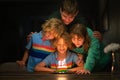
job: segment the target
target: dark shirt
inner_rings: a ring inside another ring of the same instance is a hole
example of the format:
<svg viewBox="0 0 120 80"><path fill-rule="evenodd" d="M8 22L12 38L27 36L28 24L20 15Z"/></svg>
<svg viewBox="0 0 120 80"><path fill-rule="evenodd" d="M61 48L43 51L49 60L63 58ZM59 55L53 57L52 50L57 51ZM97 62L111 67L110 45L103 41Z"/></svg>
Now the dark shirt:
<svg viewBox="0 0 120 80"><path fill-rule="evenodd" d="M76 23L80 23L81 25L81 23L86 25L88 27L87 21L84 19L86 18L81 15L79 13L72 22L68 25L65 26L68 28L66 28L68 32L70 32L70 28ZM48 19L52 18L56 18L61 20L61 16L60 11L57 11L55 12L51 15L48 17Z"/></svg>

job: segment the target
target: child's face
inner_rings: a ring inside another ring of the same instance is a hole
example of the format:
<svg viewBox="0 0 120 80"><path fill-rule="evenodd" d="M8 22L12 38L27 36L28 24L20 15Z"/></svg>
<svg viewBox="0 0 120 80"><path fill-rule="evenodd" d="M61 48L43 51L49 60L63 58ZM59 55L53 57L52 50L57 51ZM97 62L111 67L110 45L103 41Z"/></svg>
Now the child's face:
<svg viewBox="0 0 120 80"><path fill-rule="evenodd" d="M61 15L62 21L63 21L65 25L69 25L74 19L76 15L75 13L75 15L69 14L67 14L67 13L63 11L63 13L61 10Z"/></svg>
<svg viewBox="0 0 120 80"><path fill-rule="evenodd" d="M67 49L68 47L64 40L61 38L59 39L58 40L56 46L57 46L57 50L59 54L66 54Z"/></svg>
<svg viewBox="0 0 120 80"><path fill-rule="evenodd" d="M73 44L77 47L81 47L82 46L84 42L84 38L81 38L76 35L75 34L72 38L72 40Z"/></svg>
<svg viewBox="0 0 120 80"><path fill-rule="evenodd" d="M51 40L54 39L55 35L55 31L50 31L45 33L45 37L47 40Z"/></svg>

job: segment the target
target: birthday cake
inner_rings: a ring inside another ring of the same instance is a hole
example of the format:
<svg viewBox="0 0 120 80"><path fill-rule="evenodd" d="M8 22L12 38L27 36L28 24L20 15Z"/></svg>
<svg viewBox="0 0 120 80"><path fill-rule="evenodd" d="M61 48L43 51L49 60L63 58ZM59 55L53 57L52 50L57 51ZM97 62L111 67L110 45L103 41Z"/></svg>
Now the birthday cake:
<svg viewBox="0 0 120 80"><path fill-rule="evenodd" d="M57 68L57 73L66 73L67 72L67 68Z"/></svg>

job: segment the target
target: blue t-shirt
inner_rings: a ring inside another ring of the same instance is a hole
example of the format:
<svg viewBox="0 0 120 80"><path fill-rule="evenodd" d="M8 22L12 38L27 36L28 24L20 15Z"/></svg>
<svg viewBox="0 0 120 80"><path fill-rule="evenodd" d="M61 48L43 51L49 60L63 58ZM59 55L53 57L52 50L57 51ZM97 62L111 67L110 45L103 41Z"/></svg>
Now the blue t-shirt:
<svg viewBox="0 0 120 80"><path fill-rule="evenodd" d="M34 70L34 66L38 63L40 62L47 56L52 52L54 52L54 49L51 45L50 41L48 40L42 40L42 36L43 38L42 33L43 32L38 32L40 33L36 33L32 34L31 40L29 42L26 47L29 51L29 57L27 66L27 70L29 71L33 71Z"/></svg>
<svg viewBox="0 0 120 80"><path fill-rule="evenodd" d="M46 66L54 69L58 68L59 65L60 67L60 65L68 69L74 67L76 65L78 58L78 56L76 54L69 51L67 52L67 56L62 62L61 64L60 62L57 58L58 54L57 52L53 53L52 53L45 58L42 62L45 62Z"/></svg>

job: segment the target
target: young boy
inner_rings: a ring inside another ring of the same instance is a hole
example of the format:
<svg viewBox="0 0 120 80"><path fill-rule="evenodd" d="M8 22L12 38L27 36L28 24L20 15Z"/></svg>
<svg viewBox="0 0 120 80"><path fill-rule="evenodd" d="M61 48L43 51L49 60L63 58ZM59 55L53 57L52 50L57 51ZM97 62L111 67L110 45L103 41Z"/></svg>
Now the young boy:
<svg viewBox="0 0 120 80"><path fill-rule="evenodd" d="M33 72L34 70L34 66L38 63L40 62L47 56L52 52L54 52L54 48L52 46L50 41L57 37L59 37L64 30L64 26L62 22L58 19L54 18L52 18L48 20L42 25L42 31L41 31L38 33L36 33L32 34L32 36L26 47L26 51L24 53L23 59L21 61L17 61L18 64L22 66L24 66L28 58L27 69L28 71Z"/></svg>
<svg viewBox="0 0 120 80"><path fill-rule="evenodd" d="M80 68L81 64L84 64L80 62L83 62L79 60L78 56L74 53L69 51L68 48L69 50L72 46L71 47L71 42L70 35L68 33L64 32L61 36L54 41L53 44L55 46L56 50L56 52L51 54L44 59L43 61L36 65L35 70L36 71L41 71L56 72L62 73L69 72L75 72ZM76 65L77 65L77 67L73 67Z"/></svg>

